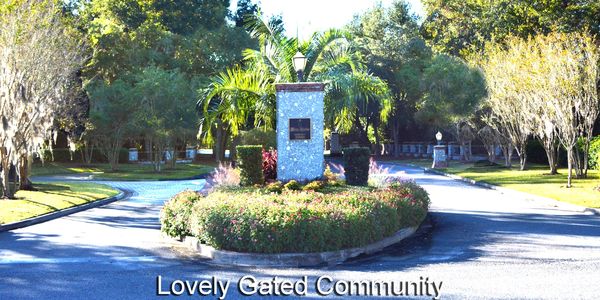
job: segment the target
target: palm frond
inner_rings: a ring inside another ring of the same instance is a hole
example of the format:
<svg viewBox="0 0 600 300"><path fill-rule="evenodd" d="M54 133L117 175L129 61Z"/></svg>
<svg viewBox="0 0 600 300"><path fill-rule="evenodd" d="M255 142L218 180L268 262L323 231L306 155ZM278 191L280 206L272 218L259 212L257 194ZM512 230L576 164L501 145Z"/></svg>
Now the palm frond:
<svg viewBox="0 0 600 300"><path fill-rule="evenodd" d="M337 29L331 29L324 32L318 32L314 34L311 39L311 42L306 51L307 62L304 73L308 76L319 59L321 55L325 50L328 46L337 41L350 41L351 37L349 33L343 30Z"/></svg>

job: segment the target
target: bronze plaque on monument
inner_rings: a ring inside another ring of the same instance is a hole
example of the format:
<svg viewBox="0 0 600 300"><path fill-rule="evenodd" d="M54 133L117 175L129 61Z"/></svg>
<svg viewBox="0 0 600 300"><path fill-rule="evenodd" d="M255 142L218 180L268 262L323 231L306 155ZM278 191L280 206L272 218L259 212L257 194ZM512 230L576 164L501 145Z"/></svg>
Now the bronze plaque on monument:
<svg viewBox="0 0 600 300"><path fill-rule="evenodd" d="M311 140L311 118L295 118L293 119L289 119L289 140Z"/></svg>

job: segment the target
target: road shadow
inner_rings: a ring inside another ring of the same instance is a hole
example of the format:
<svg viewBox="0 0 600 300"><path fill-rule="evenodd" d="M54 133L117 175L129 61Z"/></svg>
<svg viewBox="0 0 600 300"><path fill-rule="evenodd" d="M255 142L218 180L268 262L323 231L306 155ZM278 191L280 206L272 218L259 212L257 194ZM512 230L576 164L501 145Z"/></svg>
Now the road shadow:
<svg viewBox="0 0 600 300"><path fill-rule="evenodd" d="M600 257L600 218L592 215L573 214L567 215L520 213L495 213L476 211L456 211L452 212L430 212L430 225L425 224L426 228L421 228L416 236L386 248L382 251L373 255L365 255L331 268L333 270L357 270L400 271L434 264L473 261L481 259L503 261L520 261L578 259L587 259L586 255ZM564 251L578 251L579 257L564 257Z"/></svg>

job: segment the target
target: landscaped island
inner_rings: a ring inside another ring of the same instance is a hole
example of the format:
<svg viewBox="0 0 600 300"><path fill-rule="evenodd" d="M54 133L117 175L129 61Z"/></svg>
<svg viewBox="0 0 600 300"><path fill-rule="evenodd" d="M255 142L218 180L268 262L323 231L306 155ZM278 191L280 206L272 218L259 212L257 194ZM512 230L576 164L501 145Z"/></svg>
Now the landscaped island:
<svg viewBox="0 0 600 300"><path fill-rule="evenodd" d="M391 236L403 228L416 227L425 219L429 205L429 197L425 190L412 181L406 181L396 178L386 178L368 186L356 186L348 185L327 169L322 179L309 182L303 185L293 180L284 184L278 181L252 186L240 186L234 183L219 185L206 195L191 191L182 192L167 202L161 213L162 231L174 238L193 236L203 243L220 250L255 253L306 253L332 251L365 246ZM226 173L236 174L237 169L222 168L221 174L215 174L223 182Z"/></svg>

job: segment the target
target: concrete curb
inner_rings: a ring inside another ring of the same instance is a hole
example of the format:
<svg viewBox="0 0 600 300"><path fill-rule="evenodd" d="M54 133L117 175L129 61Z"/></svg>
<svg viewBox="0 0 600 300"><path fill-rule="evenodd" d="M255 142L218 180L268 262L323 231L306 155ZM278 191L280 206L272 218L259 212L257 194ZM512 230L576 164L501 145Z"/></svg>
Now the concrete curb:
<svg viewBox="0 0 600 300"><path fill-rule="evenodd" d="M447 173L437 170L412 164L408 163L403 164L401 163L393 163L396 164L405 165L421 169L426 173L429 173L444 176L476 186L489 189L495 190L508 195L513 194L511 195L525 196L536 201L546 202L556 207L560 207L578 212L591 213L597 216L600 216L600 209L586 207L559 201L554 199L527 193L511 189L482 182L452 174Z"/></svg>
<svg viewBox="0 0 600 300"><path fill-rule="evenodd" d="M197 238L188 236L184 237L180 241L164 235L163 237L171 241L177 241L204 258L211 259L210 263L218 265L250 266L271 267L308 267L326 265L331 266L340 264L349 259L364 254L370 254L378 252L387 247L397 243L411 236L416 232L418 227L407 227L398 231L392 236L366 246L326 252L304 253L289 253L273 254L251 253L244 253L222 250L218 250L210 246L201 243Z"/></svg>
<svg viewBox="0 0 600 300"><path fill-rule="evenodd" d="M30 226L45 222L86 210L97 207L105 205L125 198L130 196L133 192L118 189L122 192L114 196L107 198L76 206L39 216L28 219L21 221L0 225L0 232L3 232L21 228Z"/></svg>

